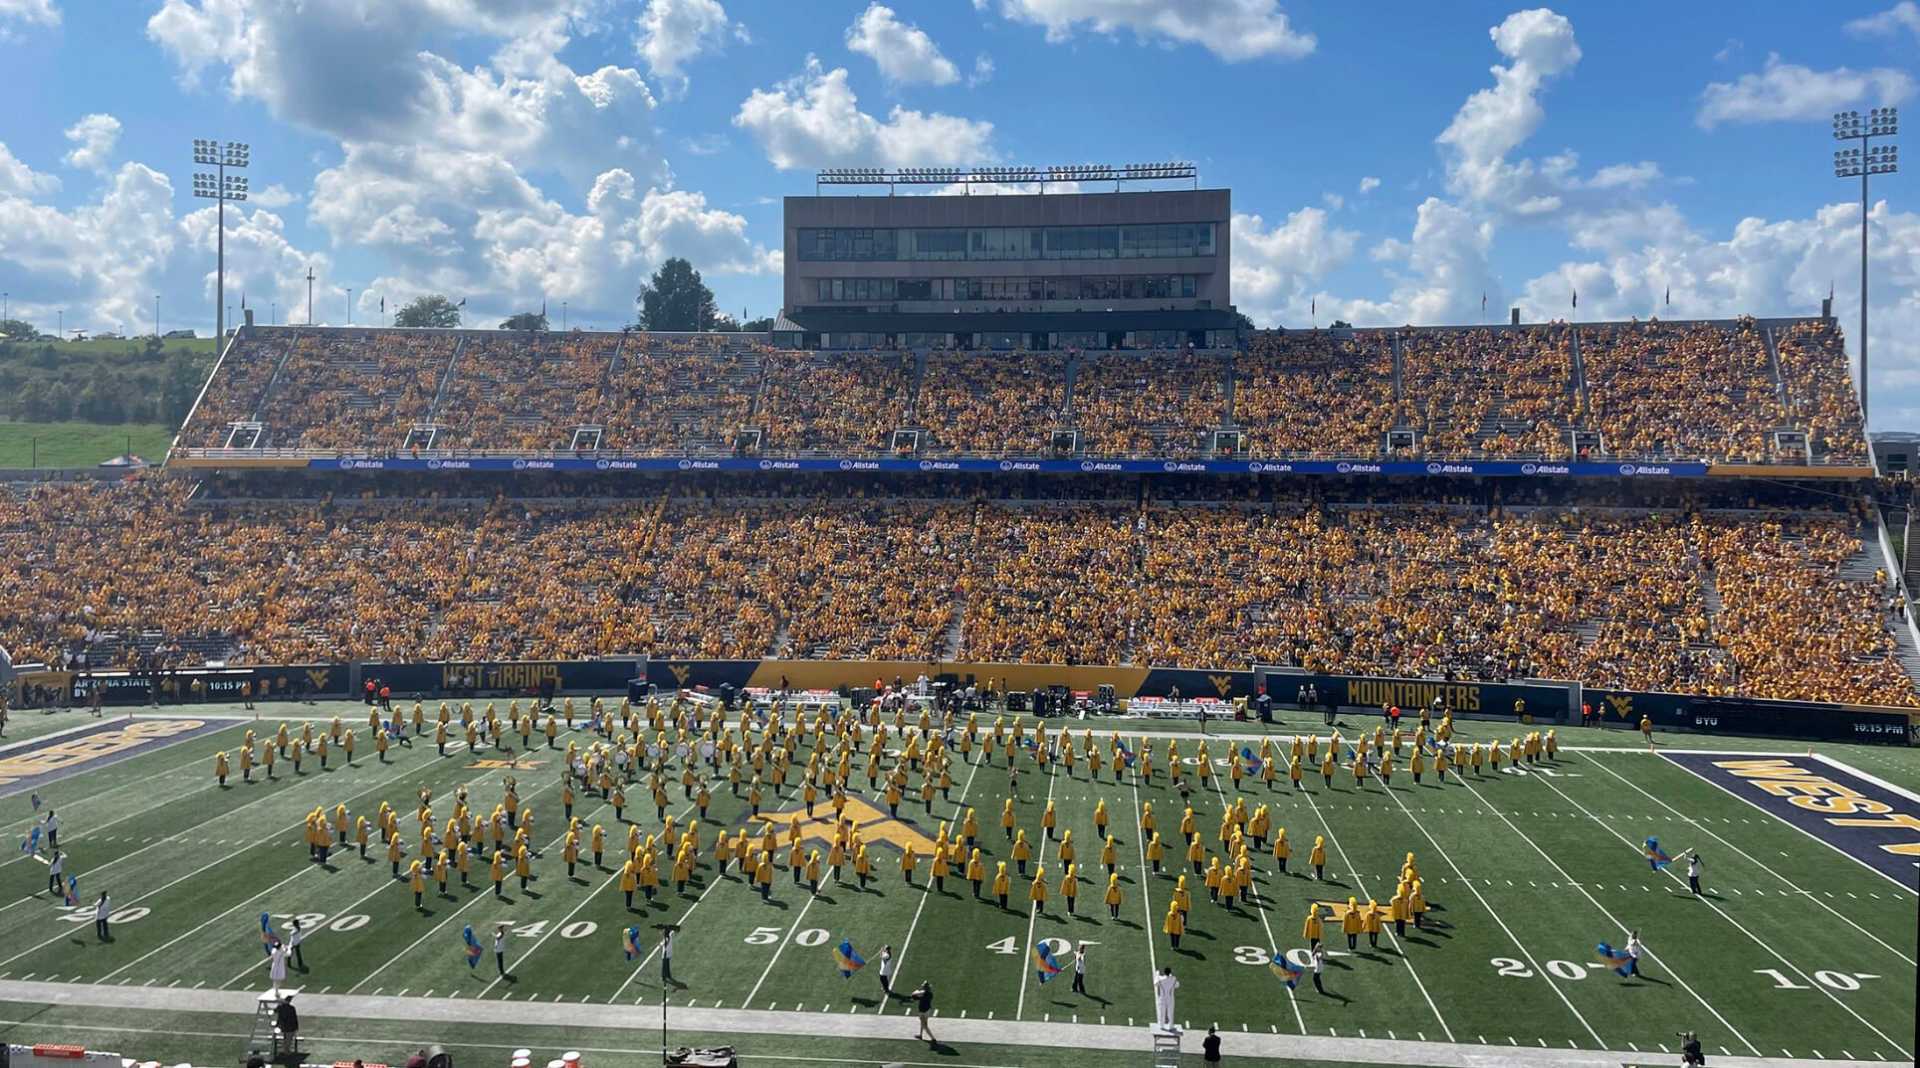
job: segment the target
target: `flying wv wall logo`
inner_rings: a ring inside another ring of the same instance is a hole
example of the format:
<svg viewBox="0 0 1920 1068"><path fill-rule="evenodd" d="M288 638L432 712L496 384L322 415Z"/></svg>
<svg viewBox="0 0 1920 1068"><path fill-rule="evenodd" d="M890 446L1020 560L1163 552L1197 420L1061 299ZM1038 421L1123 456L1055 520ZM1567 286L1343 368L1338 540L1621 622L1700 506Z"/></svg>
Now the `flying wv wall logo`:
<svg viewBox="0 0 1920 1068"><path fill-rule="evenodd" d="M1225 698L1230 692L1234 678L1229 675L1207 675L1207 679L1215 688L1219 697Z"/></svg>
<svg viewBox="0 0 1920 1068"><path fill-rule="evenodd" d="M668 668L676 680L678 688L684 689L692 671L690 664L677 664L669 663Z"/></svg>
<svg viewBox="0 0 1920 1068"><path fill-rule="evenodd" d="M934 846L933 841L911 823L891 817L857 795L849 795L843 814L860 832L867 843L885 842L903 851L911 844L918 856L929 856ZM798 821L802 826L801 841L818 841L825 848L831 848L835 823L830 814L810 820L805 816L804 806L751 817L754 821L783 828Z"/></svg>
<svg viewBox="0 0 1920 1068"><path fill-rule="evenodd" d="M1039 981L1043 984L1048 982L1062 971L1062 967L1055 958L1047 943L1043 941L1034 946L1031 952L1032 962L1037 971Z"/></svg>

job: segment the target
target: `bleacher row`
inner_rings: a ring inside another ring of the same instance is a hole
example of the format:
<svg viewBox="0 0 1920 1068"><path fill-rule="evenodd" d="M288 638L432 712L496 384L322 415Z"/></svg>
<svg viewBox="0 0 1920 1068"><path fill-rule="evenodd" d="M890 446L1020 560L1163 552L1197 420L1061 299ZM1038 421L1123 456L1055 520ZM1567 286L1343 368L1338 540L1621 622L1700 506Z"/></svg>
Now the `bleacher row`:
<svg viewBox="0 0 1920 1068"><path fill-rule="evenodd" d="M1599 435L1581 454L1593 458L1864 464L1866 445L1841 337L1831 320L1736 321L1254 333L1243 351L1061 352L821 352L772 349L760 335L568 334L249 328L230 348L180 439L187 448L223 448L235 423L259 423L261 448L394 451L424 444L414 428L432 425L435 450L563 450L580 447L579 426L601 427L595 447L637 453L724 452L743 429L759 429L768 454L876 455L895 448L895 429L918 429L921 454L1044 455L1056 429L1077 429L1084 455L1194 459L1217 451L1216 430L1240 429L1247 457L1379 457L1396 429L1411 432L1413 454L1439 458L1575 458L1575 430Z"/></svg>
<svg viewBox="0 0 1920 1068"><path fill-rule="evenodd" d="M1795 513L1416 505L1324 506L1304 502L1174 507L1118 501L772 500L495 501L491 504L389 499L263 503L193 500L180 479L48 486L0 497L0 631L21 661L86 651L96 665L147 656L277 663L371 659L566 659L632 651L657 657L951 659L1236 668L1269 663L1356 674L1562 677L1601 686L1900 705L1916 703L1886 585L1862 539L1872 522L1857 510Z"/></svg>

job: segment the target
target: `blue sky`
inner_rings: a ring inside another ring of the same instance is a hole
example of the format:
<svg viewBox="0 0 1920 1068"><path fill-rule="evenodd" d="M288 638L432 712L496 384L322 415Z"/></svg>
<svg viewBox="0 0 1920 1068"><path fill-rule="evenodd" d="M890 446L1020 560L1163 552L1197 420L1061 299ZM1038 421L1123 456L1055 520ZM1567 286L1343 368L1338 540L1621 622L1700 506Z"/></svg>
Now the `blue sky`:
<svg viewBox="0 0 1920 1068"><path fill-rule="evenodd" d="M1567 315L1576 288L1580 319L1660 314L1670 287L1673 315L1812 313L1830 284L1846 310L1857 297L1858 186L1831 177L1829 115L1837 109L1913 103L1920 10L1914 3L1747 5L1736 19L1706 5L1311 4L1250 0L953 0L880 4L730 0L98 0L0 0L0 282L11 310L42 324L147 331L158 293L163 328L212 326L210 207L190 197L190 140L210 136L251 141L253 200L228 217L229 299L286 319L316 269L316 320L342 323L351 285L357 323L424 291L464 298L474 324L538 305L601 328L627 322L637 281L669 254L691 257L731 313L771 314L779 303L779 196L810 191L816 166L1192 160L1235 195L1235 301L1261 324L1470 322L1517 304L1529 320ZM1920 223L1907 196L1912 174L1879 181L1874 191L1876 427L1920 428Z"/></svg>

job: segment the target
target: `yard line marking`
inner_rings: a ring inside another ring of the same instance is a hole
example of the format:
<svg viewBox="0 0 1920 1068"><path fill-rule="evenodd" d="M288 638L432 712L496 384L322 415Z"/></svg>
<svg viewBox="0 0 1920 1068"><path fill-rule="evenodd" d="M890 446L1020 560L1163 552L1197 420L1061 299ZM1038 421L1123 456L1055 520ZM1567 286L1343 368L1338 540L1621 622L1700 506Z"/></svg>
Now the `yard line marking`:
<svg viewBox="0 0 1920 1068"><path fill-rule="evenodd" d="M1412 959L1407 953L1405 948L1393 931L1389 930L1386 933L1407 966L1408 973L1415 983L1436 1019L1440 1024L1449 1041L1455 1041L1450 1026L1438 1009L1431 996L1413 965ZM1325 816L1320 810L1310 791L1302 789L1301 794L1307 798L1309 806L1313 811L1326 833L1326 837L1330 840L1340 855L1343 864L1349 868L1353 867L1350 857L1345 853L1344 847L1338 840ZM1364 894L1366 889L1356 874L1354 879L1357 888ZM1396 795L1394 800L1404 813L1408 808ZM1417 826L1420 822L1412 816L1409 811L1408 816ZM1459 873L1457 867L1455 871L1464 877L1464 873ZM1393 791L1389 790L1390 796Z"/></svg>
<svg viewBox="0 0 1920 1068"><path fill-rule="evenodd" d="M1021 972L1021 981L1016 1010L1016 1020L1023 1019L1028 967L1024 955L1020 962ZM1038 902L1030 902L1029 924L1024 948L1031 954L1033 946L1033 935L1040 907ZM1044 866L1046 850L1050 840L1049 836L1043 833L1035 860L1036 877ZM1046 799L1051 803L1058 775L1050 762L1048 766L1049 786ZM1013 762L1019 761L1016 754Z"/></svg>
<svg viewBox="0 0 1920 1068"><path fill-rule="evenodd" d="M1803 888L1768 865L1763 863L1736 845L1707 829L1708 835L1738 854L1774 876L1787 886L1804 895L1806 899L1844 922L1892 953L1911 966L1917 966L1915 959L1880 938L1841 912L1814 897ZM1676 815L1680 815L1679 811L1663 800L1645 790L1638 785L1607 766L1604 762L1596 760L1592 764ZM1703 778L1689 772L1688 774L1697 779Z"/></svg>
<svg viewBox="0 0 1920 1068"><path fill-rule="evenodd" d="M350 994L395 963L437 933L448 923L477 902L490 899L492 895L483 892L475 894L462 903L445 918L401 951L364 976L346 991ZM555 779L535 789L526 799L545 792L558 784L559 780ZM561 834L549 841L546 849L565 838L564 829ZM606 807L604 803L599 808Z"/></svg>
<svg viewBox="0 0 1920 1068"><path fill-rule="evenodd" d="M1441 847L1427 829L1427 825L1413 817L1413 813L1407 813L1407 804L1391 788L1386 793L1407 817L1407 822L1413 823L1413 830L1417 830L1434 848L1434 852L1442 857L1467 886L1467 893L1473 893L1473 897L1480 903L1480 909L1486 909L1487 916L1492 916L1494 920L1513 942L1513 946L1521 952L1521 957L1526 957L1526 962L1534 967L1534 974L1540 977L1540 982L1544 982L1553 993L1572 1014L1573 1020L1580 1020L1580 1024L1590 1035L1594 1035L1594 1041L1599 1044L1599 1049L1607 1049L1607 1041L1601 1038L1587 1018L1574 1005L1560 985L1549 978L1549 972L1540 965L1540 960L1534 960L1532 953L1521 940L1521 935L1513 934L1513 930L1500 916L1500 910L1496 909L1486 901L1486 897L1480 897L1480 891L1473 886L1473 880L1467 879L1467 873L1459 869L1459 864L1453 860L1453 853ZM1407 960L1407 970L1413 969L1413 960ZM1399 953L1405 958L1405 948ZM1328 831L1327 836L1332 837L1332 830Z"/></svg>
<svg viewBox="0 0 1920 1068"><path fill-rule="evenodd" d="M515 968L527 961L551 937L570 922L590 901L619 878L619 871L615 871L581 898L580 902L557 923L550 926L519 959L511 964ZM483 998L503 979L498 974L477 996ZM683 820L698 805L690 803L681 813L679 819ZM596 815L607 805L604 801L588 815ZM561 838L566 836L564 831Z"/></svg>
<svg viewBox="0 0 1920 1068"><path fill-rule="evenodd" d="M1522 839L1566 879L1571 882L1572 876L1529 836L1525 834L1503 813L1491 805L1469 781L1462 779L1462 784L1483 805L1497 816L1514 834ZM1665 965L1668 974L1685 989L1731 1033L1735 1034L1756 1056L1761 1056L1756 1046L1735 1028L1669 965ZM1623 932L1630 930L1584 888L1576 886L1580 893L1616 927ZM1657 961L1661 959L1648 948L1647 955ZM1538 781L1552 785L1550 780L1541 777Z"/></svg>
<svg viewBox="0 0 1920 1068"><path fill-rule="evenodd" d="M927 901L932 895L932 890L929 885L927 893L923 894L916 908L900 952L894 960L896 975L901 974L900 970L905 961L921 915ZM979 768L979 764L970 764L970 768L959 799L955 804L953 821L958 823L965 810L965 800ZM883 999L876 1008L876 1013L884 1013L887 1007L887 1000ZM964 868L967 861L963 860L961 874L964 882Z"/></svg>
<svg viewBox="0 0 1920 1068"><path fill-rule="evenodd" d="M270 844L281 835L304 825L304 817L300 823L292 824L275 831L249 845L234 851L214 864L197 869L127 901L125 906L131 906L161 893L186 880L215 869L222 862L240 854L264 844ZM4 960L0 960L0 964L11 963L65 937L66 933L62 932L24 951ZM402 766L399 775L384 777L378 781L379 785L384 785L414 769ZM356 801L372 791L378 787L371 786L367 789L351 795L351 799ZM236 811L256 802L248 802L231 811ZM119 860L127 859L136 854L129 854ZM110 866L112 862L100 867L104 868ZM226 818L224 815L216 818ZM226 816L232 815L230 811Z"/></svg>
<svg viewBox="0 0 1920 1068"><path fill-rule="evenodd" d="M1815 982L1810 976L1722 909L1712 900L1703 896L1700 900L1734 927L1786 967L1888 1043L1897 1050L1911 1057L1911 1053L1840 999L1823 984ZM1548 779L1541 779L1550 789L1591 818L1591 814L1577 801L1568 796ZM1639 849L1638 845L1597 819L1594 820L1627 845ZM1669 870L1665 873L1676 882L1682 881L1682 876L1677 872ZM1675 975L1675 980L1687 985ZM1673 969L1669 966L1668 971L1670 975ZM1753 1048L1749 1041L1748 1048Z"/></svg>
<svg viewBox="0 0 1920 1068"><path fill-rule="evenodd" d="M818 898L810 893L807 900L789 928L760 976L741 1005L742 1009L750 1008L754 997L763 984L810 909L811 904Z"/></svg>
<svg viewBox="0 0 1920 1068"><path fill-rule="evenodd" d="M1269 952L1280 948L1274 937L1270 924L1268 913L1258 888L1258 880L1255 879L1248 884L1248 890L1254 895L1255 907L1267 936ZM1304 1019L1293 988L1287 987L1287 994L1302 1036L1306 1034ZM1210 775L1209 778L1223 807L1223 811L1231 806L1219 784L1217 775ZM1229 750L1229 759L1239 759Z"/></svg>
<svg viewBox="0 0 1920 1068"><path fill-rule="evenodd" d="M660 946L657 941L609 999L609 1003L614 1003L622 996L629 985L637 978L659 950ZM706 898L715 889L726 881L716 870L712 879L701 893L685 911L680 914L679 921L683 926L690 915ZM720 1003L716 1001L716 1008L720 1007Z"/></svg>
<svg viewBox="0 0 1920 1068"><path fill-rule="evenodd" d="M1150 898L1150 881L1152 876L1144 852L1144 829L1141 820L1141 807L1136 777L1130 781L1130 790L1132 794L1136 844L1140 862L1140 886L1144 919L1143 932L1148 945L1150 964L1150 974L1157 975L1159 971L1153 932L1153 920ZM1132 1017L1128 1025L1132 1027Z"/></svg>
<svg viewBox="0 0 1920 1068"><path fill-rule="evenodd" d="M212 924L222 919L234 910L275 892L288 883L314 869L315 865L309 864L293 874L266 889L210 917L194 927L131 960L103 976L97 981L103 983L154 955L197 933Z"/></svg>

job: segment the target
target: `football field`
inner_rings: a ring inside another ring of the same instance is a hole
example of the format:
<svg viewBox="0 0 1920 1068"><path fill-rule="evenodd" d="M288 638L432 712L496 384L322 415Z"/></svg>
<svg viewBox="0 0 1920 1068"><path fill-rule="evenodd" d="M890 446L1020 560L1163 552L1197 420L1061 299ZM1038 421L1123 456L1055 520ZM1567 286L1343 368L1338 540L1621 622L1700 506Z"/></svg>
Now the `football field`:
<svg viewBox="0 0 1920 1068"><path fill-rule="evenodd" d="M856 762L849 814L872 847L874 879L799 885L781 863L766 898L733 867L715 876L714 834L760 824L720 774L695 761L712 792L693 879L628 907L618 881L628 831L606 798L581 790L573 814L608 831L604 864L562 862L562 749L597 736L563 729L557 746L435 750L430 735L377 759L364 739L352 764L333 756L214 784L214 753L237 750L243 731L341 719L367 733L361 704L263 705L258 724L231 704L169 708L42 734L0 756L0 1037L102 1046L103 1019L139 1019L208 1059L238 1057L252 995L268 987L259 914L282 933L296 916L310 932L288 985L300 990L318 1060L402 1060L416 1039L499 1059L510 1045L589 1046L656 1058L663 997L671 1042L732 1040L775 1061L913 1057L911 1003L882 994L876 961L891 945L900 992L932 980L944 1063L1038 1063L1038 1046L1073 1047L1047 1064L1094 1063L1099 1049L1144 1051L1155 1010L1150 973L1171 966L1189 1051L1216 1025L1231 1056L1365 1062L1385 1043L1431 1043L1428 1063L1539 1063L1610 1050L1620 1062L1671 1063L1678 1031L1697 1030L1709 1055L1913 1063L1916 937L1913 855L1883 849L1877 864L1847 834L1796 821L1783 791L1750 784L1819 775L1906 803L1917 765L1910 750L1802 746L1663 736L1656 755L1629 732L1565 731L1557 760L1414 783L1403 756L1389 786L1338 766L1329 786L1314 767L1295 790L1283 771L1290 736L1328 729L1296 712L1272 728L1283 769L1276 784L1228 780L1228 761L1259 735L1207 739L1212 781L1200 786L1193 729L1125 720L1066 721L1077 744L1087 729L1105 755L1116 729L1132 752L1152 742L1155 776L1039 765L1031 753L954 762L951 789L922 805L917 774L895 818ZM483 813L499 799L509 775L535 816L533 882L525 889L510 875L499 897L478 862L470 886L429 884L420 909L376 834L366 859L342 847L323 865L309 861L302 820L316 805L371 817L381 800L397 808L409 860L417 847L416 796L429 788L443 820L462 784ZM1251 899L1231 907L1210 901L1178 831L1186 804L1206 853L1221 854L1221 812L1238 798L1267 809L1293 846L1285 875L1268 849L1254 849ZM1351 899L1386 903L1411 852L1431 907L1425 925L1349 948L1335 916ZM1013 880L1006 908L955 873L932 889L927 854L943 822L957 831L966 809L976 811L988 879L1003 860ZM56 812L81 906L51 896L45 856L18 849L36 818L29 796ZM1276 952L1304 963L1303 921L1311 908L1327 918L1324 994L1306 976L1292 990L1269 964ZM762 801L785 847L813 737L799 743L787 789ZM1641 977L1622 978L1595 957L1596 943L1623 945L1634 930L1645 944ZM1123 902L1110 918L1094 811L1105 803ZM645 786L632 786L622 817L646 835L663 829ZM1161 927L1181 873L1194 900L1177 949ZM1071 915L1060 892L1062 836L1071 829L1082 883ZM1007 800L1034 853L1021 878L999 819ZM1150 802L1167 851L1159 873L1150 872L1139 815ZM1166 746L1176 734L1193 791L1185 803L1166 775ZM800 833L826 856L833 814L824 797ZM681 827L698 815L673 766L666 813ZM1464 721L1455 744L1511 739L1516 727ZM655 924L680 924L670 980L662 980ZM113 899L112 940L95 939L92 903L102 890ZM38 1001L96 1007L92 1014L38 1017L13 1009ZM1072 946L1085 946L1087 993L1070 992ZM843 979L834 952L844 939L868 965ZM1043 983L1034 948L1045 945L1067 970ZM1703 857L1703 894L1688 891L1686 850ZM489 951L470 968L461 932L469 925ZM1676 858L1658 871L1644 857L1649 836ZM496 926L508 933L504 976L490 954ZM1326 840L1323 880L1306 863L1316 836ZM1031 874L1045 866L1047 901L1029 902ZM921 858L911 885L899 869L905 845ZM1349 740L1375 723L1352 716L1340 728ZM627 928L638 929L642 956L625 953Z"/></svg>

